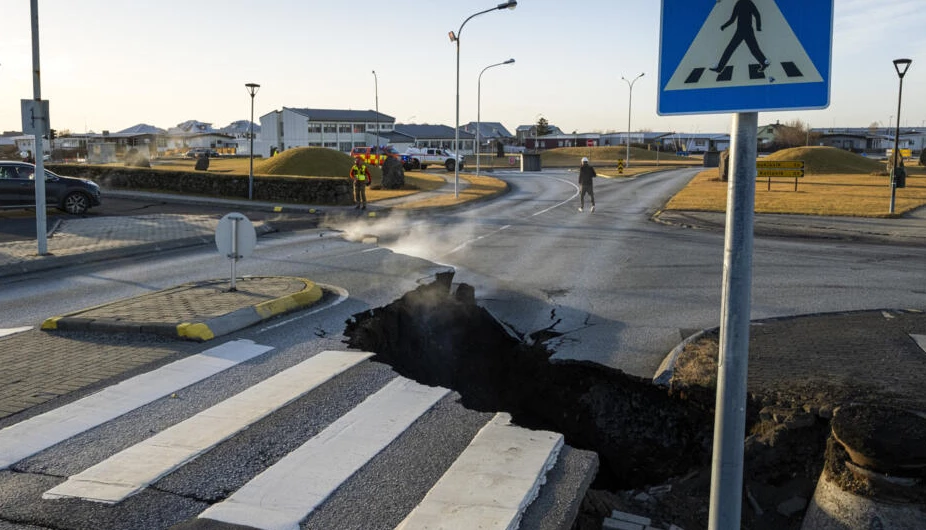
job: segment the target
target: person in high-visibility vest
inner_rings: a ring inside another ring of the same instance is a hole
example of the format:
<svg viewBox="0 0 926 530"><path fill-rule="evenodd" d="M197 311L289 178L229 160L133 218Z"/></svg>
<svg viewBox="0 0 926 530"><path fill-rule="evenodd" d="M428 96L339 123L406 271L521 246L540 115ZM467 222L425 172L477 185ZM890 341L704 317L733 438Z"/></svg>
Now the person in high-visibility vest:
<svg viewBox="0 0 926 530"><path fill-rule="evenodd" d="M350 171L350 177L353 183L354 191L355 208L366 209L366 195L365 191L367 187L371 185L371 175L366 165L360 156L356 156L355 162Z"/></svg>

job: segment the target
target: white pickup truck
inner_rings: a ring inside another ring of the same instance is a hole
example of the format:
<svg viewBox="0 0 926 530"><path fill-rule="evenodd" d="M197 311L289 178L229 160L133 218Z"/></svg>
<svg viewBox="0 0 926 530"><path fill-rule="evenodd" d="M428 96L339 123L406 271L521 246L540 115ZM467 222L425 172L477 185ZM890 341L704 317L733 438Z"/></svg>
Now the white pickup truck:
<svg viewBox="0 0 926 530"><path fill-rule="evenodd" d="M456 156L452 153L443 148L408 148L405 153L406 159L404 169L409 170L426 169L428 165L443 165L447 171L453 171L455 167L455 163L459 162L461 170L464 166L464 156Z"/></svg>

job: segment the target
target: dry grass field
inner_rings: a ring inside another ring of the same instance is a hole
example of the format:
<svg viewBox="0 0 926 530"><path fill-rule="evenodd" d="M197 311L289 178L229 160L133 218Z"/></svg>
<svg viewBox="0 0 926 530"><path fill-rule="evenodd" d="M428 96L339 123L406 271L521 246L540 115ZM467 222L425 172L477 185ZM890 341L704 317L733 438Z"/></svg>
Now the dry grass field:
<svg viewBox="0 0 926 530"><path fill-rule="evenodd" d="M770 191L767 179L759 178L756 183L755 208L756 213L802 214L828 216L889 217L890 179L884 172L883 163L833 148L812 147L784 150L769 156L764 160L805 160L805 176L799 179L796 192L793 178L772 178ZM680 192L669 201L664 210L711 211L721 212L726 210L727 182L720 181L717 169L710 169L701 172ZM926 167L907 166L907 187L896 190L894 217L926 205Z"/></svg>

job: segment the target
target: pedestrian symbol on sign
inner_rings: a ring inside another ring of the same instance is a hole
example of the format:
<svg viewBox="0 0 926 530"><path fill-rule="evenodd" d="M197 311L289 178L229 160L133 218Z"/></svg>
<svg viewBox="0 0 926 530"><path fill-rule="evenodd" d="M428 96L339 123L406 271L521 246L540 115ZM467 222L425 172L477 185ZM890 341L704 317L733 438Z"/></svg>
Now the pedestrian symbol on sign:
<svg viewBox="0 0 926 530"><path fill-rule="evenodd" d="M727 64L733 54L744 41L752 54L758 62L757 72L762 73L770 63L759 47L755 33L757 31L761 32L761 15L754 3L750 0L737 0L729 19L720 28L722 32L735 21L736 29L733 36L718 63L709 69L718 73L722 73L728 68ZM755 31L753 30L753 19L755 19Z"/></svg>
<svg viewBox="0 0 926 530"><path fill-rule="evenodd" d="M820 83L823 78L792 29L775 0L736 0L731 10L730 2L716 2L665 87L666 91L793 84ZM774 57L768 58L763 50L772 50Z"/></svg>

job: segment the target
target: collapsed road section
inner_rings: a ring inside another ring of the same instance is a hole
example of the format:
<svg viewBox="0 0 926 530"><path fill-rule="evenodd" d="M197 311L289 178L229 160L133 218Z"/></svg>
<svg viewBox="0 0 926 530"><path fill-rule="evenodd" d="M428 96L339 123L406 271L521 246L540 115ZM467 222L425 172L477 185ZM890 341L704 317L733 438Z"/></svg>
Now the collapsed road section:
<svg viewBox="0 0 926 530"><path fill-rule="evenodd" d="M351 347L376 353L378 360L392 366L399 373L424 384L448 387L459 393L465 406L482 411L506 411L519 426L561 432L570 446L597 452L601 463L597 479L587 495L575 529L601 528L601 521L614 509L645 513L664 526L674 523L687 530L707 527L714 395L706 388L662 388L649 381L595 363L551 359L552 354L536 336L522 339L475 302L474 289L466 284L452 285L453 273L448 271L389 305L352 316L344 332ZM827 417L783 409L771 415L767 402L756 399L749 402L746 448L744 529L800 528L804 506L822 469L829 427ZM799 507L783 512L773 507L782 504Z"/></svg>
<svg viewBox="0 0 926 530"><path fill-rule="evenodd" d="M351 347L376 352L380 360L389 364L398 372L421 383L451 388L461 394L465 406L480 410L503 410L509 412L517 424L533 429L544 428L563 433L569 444L598 452L602 464L598 483L610 488L625 489L639 485L659 483L703 463L709 454L710 412L698 403L675 399L646 380L589 362L549 361L551 353L538 344L528 345L511 336L490 314L475 303L472 287L462 284L451 294L452 273L445 273L433 284L421 287L388 306L355 316L345 331Z"/></svg>

